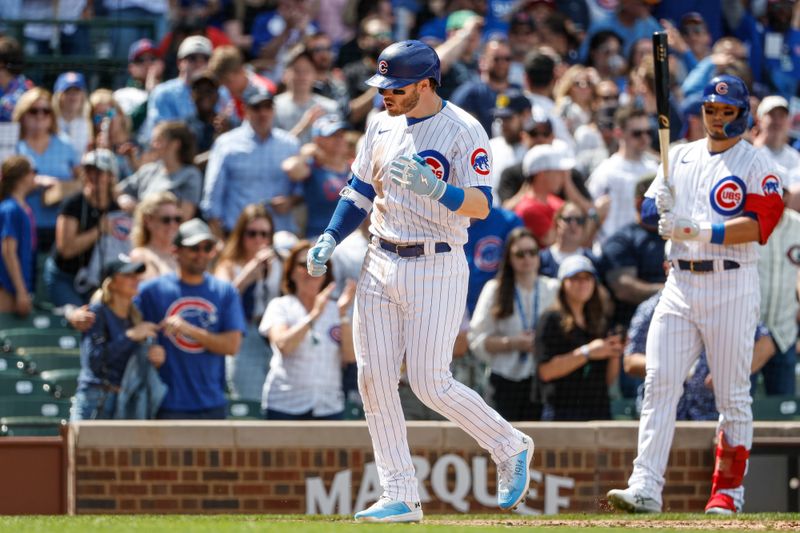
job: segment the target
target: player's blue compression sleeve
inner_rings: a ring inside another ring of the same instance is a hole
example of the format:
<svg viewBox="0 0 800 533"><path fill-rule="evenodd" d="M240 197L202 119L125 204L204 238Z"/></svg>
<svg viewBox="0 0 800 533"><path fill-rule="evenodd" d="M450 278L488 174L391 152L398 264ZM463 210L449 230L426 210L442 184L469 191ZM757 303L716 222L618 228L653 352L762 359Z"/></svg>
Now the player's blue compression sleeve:
<svg viewBox="0 0 800 533"><path fill-rule="evenodd" d="M659 215L654 198L645 197L642 202L640 214L642 223L649 226L658 226Z"/></svg>
<svg viewBox="0 0 800 533"><path fill-rule="evenodd" d="M492 190L490 186L477 186L479 187L475 187L482 192L487 198L489 208L491 209L493 202Z"/></svg>
<svg viewBox="0 0 800 533"><path fill-rule="evenodd" d="M371 203L375 196L375 192L372 186L360 180L354 175L349 182L348 186L342 192L336 208L324 233L330 233L338 244L358 227L363 221L371 208Z"/></svg>

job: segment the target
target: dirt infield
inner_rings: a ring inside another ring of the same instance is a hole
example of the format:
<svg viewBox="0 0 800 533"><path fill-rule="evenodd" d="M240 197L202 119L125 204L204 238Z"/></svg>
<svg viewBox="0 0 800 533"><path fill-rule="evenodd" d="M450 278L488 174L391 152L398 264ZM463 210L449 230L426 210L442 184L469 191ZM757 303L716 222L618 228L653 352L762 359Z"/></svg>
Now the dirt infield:
<svg viewBox="0 0 800 533"><path fill-rule="evenodd" d="M553 519L521 519L517 520L509 519L440 520L431 517L426 519L426 523L431 524L470 526L534 527L543 529L568 527L577 529L606 528L629 528L658 530L662 529L679 530L738 531L800 531L800 520L717 519L713 518L699 518L695 520L623 519L571 519L567 520Z"/></svg>

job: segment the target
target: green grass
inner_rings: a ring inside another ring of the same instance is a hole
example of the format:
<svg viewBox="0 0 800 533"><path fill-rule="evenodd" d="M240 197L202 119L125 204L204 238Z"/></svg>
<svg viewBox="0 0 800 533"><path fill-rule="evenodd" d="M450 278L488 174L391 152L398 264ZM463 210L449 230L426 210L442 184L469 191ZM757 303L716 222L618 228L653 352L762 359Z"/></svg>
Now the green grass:
<svg viewBox="0 0 800 533"><path fill-rule="evenodd" d="M800 531L800 514L745 514L732 518L707 517L697 514L667 514L656 516L633 516L616 514L580 515L573 514L542 517L525 517L514 515L428 515L422 524L357 524L349 517L279 515L108 515L0 517L0 533L118 533L123 532L146 533L228 533L237 532L282 533L364 533L394 531L412 531L416 533L471 533L496 532L501 530L538 531L546 533L633 533L641 532L657 533L706 533L710 531Z"/></svg>

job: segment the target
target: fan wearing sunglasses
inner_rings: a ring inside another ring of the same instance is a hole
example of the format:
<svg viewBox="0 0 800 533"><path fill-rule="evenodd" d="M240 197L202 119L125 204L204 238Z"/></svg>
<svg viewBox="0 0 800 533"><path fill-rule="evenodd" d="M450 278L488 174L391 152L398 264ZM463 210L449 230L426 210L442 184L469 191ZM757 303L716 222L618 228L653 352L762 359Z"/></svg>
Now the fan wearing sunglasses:
<svg viewBox="0 0 800 533"><path fill-rule="evenodd" d="M246 328L240 296L235 287L230 283L210 275L207 270L216 250L216 239L206 223L197 218L180 224L174 240L174 252L178 266L177 272L158 277L143 283L135 300L144 320L158 324L162 327L157 341L166 351L166 359L160 370L161 378L169 389L157 415L161 419L224 419L227 415L227 402L225 394L225 357L239 353L242 336Z"/></svg>
<svg viewBox="0 0 800 533"><path fill-rule="evenodd" d="M257 327L269 301L279 295L283 265L273 246L273 220L263 204L251 204L245 207L225 244L214 272L215 276L232 283L241 296L244 316L247 323L247 331L240 350L236 357L226 359L226 373L232 397L242 400L261 401L263 387L272 353L269 345L259 333Z"/></svg>
<svg viewBox="0 0 800 533"><path fill-rule="evenodd" d="M588 257L594 265L598 266L598 261L589 247L591 243L591 232L590 228L593 223L586 211L577 204L571 201L567 201L557 211L555 217L555 242L541 251L540 256L541 265L538 272L543 276L556 278L560 264L567 258L573 255L582 255Z"/></svg>

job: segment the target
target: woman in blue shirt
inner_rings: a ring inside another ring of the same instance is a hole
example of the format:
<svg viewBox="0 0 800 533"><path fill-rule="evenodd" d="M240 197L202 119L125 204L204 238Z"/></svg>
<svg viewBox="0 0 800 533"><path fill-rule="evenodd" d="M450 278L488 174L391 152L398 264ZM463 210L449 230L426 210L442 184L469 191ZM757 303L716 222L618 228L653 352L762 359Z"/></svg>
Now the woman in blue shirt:
<svg viewBox="0 0 800 533"><path fill-rule="evenodd" d="M123 375L129 359L145 343L148 347L147 359L158 369L165 361L165 350L154 342L159 328L158 324L143 321L140 313L133 304L133 298L138 291L140 277L145 269L145 264L120 258L105 264L102 286L93 296L90 309L95 315L95 321L91 328L83 334L80 351L81 369L78 380L78 387L71 410L71 421L113 418L116 406L116 401Z"/></svg>
<svg viewBox="0 0 800 533"><path fill-rule="evenodd" d="M49 91L36 87L25 92L18 101L13 114L13 121L20 123L20 139L17 144L17 153L29 157L37 171L36 180L37 187L27 199L37 223L37 235L38 251L49 252L55 238L55 225L59 204L63 198L79 190L80 182L76 179L79 156L70 143L69 139L59 135L58 128L51 104L52 96Z"/></svg>
<svg viewBox="0 0 800 533"><path fill-rule="evenodd" d="M35 173L29 160L23 156L10 156L3 162L0 183L0 238L2 242L2 262L0 262L0 312L14 312L23 316L30 313L34 279L35 221L25 198L35 187L34 177Z"/></svg>

